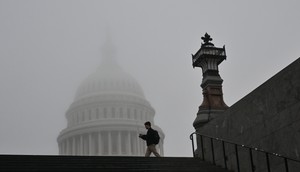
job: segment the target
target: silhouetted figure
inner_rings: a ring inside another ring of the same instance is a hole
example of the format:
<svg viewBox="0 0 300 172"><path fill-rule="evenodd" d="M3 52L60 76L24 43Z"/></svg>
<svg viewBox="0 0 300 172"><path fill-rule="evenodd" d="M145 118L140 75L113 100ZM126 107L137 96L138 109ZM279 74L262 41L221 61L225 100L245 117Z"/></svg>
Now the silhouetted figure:
<svg viewBox="0 0 300 172"><path fill-rule="evenodd" d="M160 139L157 131L152 129L151 127L151 123L148 121L144 123L146 129L148 130L146 135L144 135L140 134L139 137L144 140L145 140L147 145L147 149L145 155L145 157L149 157L152 152L156 157L160 157L160 155L157 151L156 148L156 144L160 143L159 142L159 138Z"/></svg>

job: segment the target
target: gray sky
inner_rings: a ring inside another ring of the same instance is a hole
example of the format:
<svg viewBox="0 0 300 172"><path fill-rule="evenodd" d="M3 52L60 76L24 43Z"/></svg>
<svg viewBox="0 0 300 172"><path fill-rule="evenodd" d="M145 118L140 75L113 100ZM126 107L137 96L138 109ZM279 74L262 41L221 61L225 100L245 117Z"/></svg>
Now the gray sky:
<svg viewBox="0 0 300 172"><path fill-rule="evenodd" d="M207 32L212 36L215 46L226 46L227 60L222 63L219 68L223 83L224 101L230 106L292 62L300 56L300 21L299 0L283 1L272 0L266 1L203 1L193 0L177 1L173 0L129 1L86 1L68 0L60 1L50 0L38 1L28 0L24 1L0 0L0 154L58 154L56 139L59 133L66 125L65 112L72 102L79 84L101 64L101 49L108 29L112 37L113 41L117 48L118 61L142 86L147 99L156 110L155 123L163 129L166 135L165 142L165 156L192 156L191 145L189 134L194 131L192 124L196 116L198 107L202 101L202 90L200 86L202 75L201 69L192 69L191 54L200 49L201 37Z"/></svg>

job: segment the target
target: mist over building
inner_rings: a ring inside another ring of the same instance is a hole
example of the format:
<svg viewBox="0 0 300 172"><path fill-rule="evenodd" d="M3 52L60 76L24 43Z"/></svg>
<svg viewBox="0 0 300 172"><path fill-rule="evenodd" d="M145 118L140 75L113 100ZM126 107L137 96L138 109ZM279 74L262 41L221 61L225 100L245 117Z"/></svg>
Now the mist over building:
<svg viewBox="0 0 300 172"><path fill-rule="evenodd" d="M153 128L158 131L161 138L160 142L157 146L158 152L163 156L164 133L154 122L155 110L146 99L142 88L137 81L120 66L116 59L116 49L108 38L102 48L102 62L96 71L90 75L82 82L77 91L73 102L67 110L65 115L67 119L67 127L61 131L57 139L60 155L83 155L120 156L141 156L145 154L146 146L144 141L138 137L139 133L145 133L144 121L150 121Z"/></svg>

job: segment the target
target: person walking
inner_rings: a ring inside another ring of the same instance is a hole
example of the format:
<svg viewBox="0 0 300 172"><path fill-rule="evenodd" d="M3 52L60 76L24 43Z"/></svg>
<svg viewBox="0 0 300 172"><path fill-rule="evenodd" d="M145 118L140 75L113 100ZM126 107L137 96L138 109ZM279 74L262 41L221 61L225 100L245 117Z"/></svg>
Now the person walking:
<svg viewBox="0 0 300 172"><path fill-rule="evenodd" d="M145 157L149 157L151 154L152 152L156 157L160 157L160 155L157 151L156 148L156 144L158 144L159 140L159 136L157 131L152 129L151 127L151 123L148 121L144 123L146 129L148 130L146 135L140 134L139 137L144 140L146 141L147 147L145 155Z"/></svg>

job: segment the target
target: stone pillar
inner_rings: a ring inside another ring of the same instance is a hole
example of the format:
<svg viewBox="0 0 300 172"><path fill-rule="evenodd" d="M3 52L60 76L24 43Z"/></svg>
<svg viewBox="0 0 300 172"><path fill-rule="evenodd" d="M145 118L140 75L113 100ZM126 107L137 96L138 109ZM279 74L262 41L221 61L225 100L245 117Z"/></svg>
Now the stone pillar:
<svg viewBox="0 0 300 172"><path fill-rule="evenodd" d="M62 155L63 153L63 149L62 140L59 144L59 154Z"/></svg>
<svg viewBox="0 0 300 172"><path fill-rule="evenodd" d="M76 155L76 136L73 136L72 139L72 155Z"/></svg>
<svg viewBox="0 0 300 172"><path fill-rule="evenodd" d="M61 144L61 150L63 156L64 154L64 141L62 141Z"/></svg>
<svg viewBox="0 0 300 172"><path fill-rule="evenodd" d="M145 141L141 140L139 140L140 146L140 150L139 155L144 155L145 153Z"/></svg>
<svg viewBox="0 0 300 172"><path fill-rule="evenodd" d="M69 154L68 153L68 139L65 139L65 155Z"/></svg>
<svg viewBox="0 0 300 172"><path fill-rule="evenodd" d="M63 145L63 155L66 155L66 140L64 138Z"/></svg>
<svg viewBox="0 0 300 172"><path fill-rule="evenodd" d="M61 145L61 155L64 155L64 142L62 140Z"/></svg>
<svg viewBox="0 0 300 172"><path fill-rule="evenodd" d="M80 145L79 149L80 147L80 155L84 155L84 148L83 139L83 135L80 135L80 142L79 147Z"/></svg>
<svg viewBox="0 0 300 172"><path fill-rule="evenodd" d="M88 148L89 152L89 155L93 155L93 148L92 137L92 133L88 135L89 137L89 142L88 146L89 144L89 150Z"/></svg>
<svg viewBox="0 0 300 172"><path fill-rule="evenodd" d="M163 141L163 139L160 144L160 148L161 152L160 152L162 156L164 154Z"/></svg>
<svg viewBox="0 0 300 172"><path fill-rule="evenodd" d="M101 132L99 132L98 135L98 155L102 155L102 146L103 148L102 144L103 146L101 136Z"/></svg>
<svg viewBox="0 0 300 172"><path fill-rule="evenodd" d="M59 155L61 155L61 145L62 144L58 143L59 150L57 151L59 151Z"/></svg>
<svg viewBox="0 0 300 172"><path fill-rule="evenodd" d="M65 142L65 155L68 155L68 139L66 139Z"/></svg>
<svg viewBox="0 0 300 172"><path fill-rule="evenodd" d="M119 131L118 134L118 154L121 155L122 153L122 143L123 145L122 141L121 136L121 131Z"/></svg>
<svg viewBox="0 0 300 172"><path fill-rule="evenodd" d="M128 133L127 140L128 138L127 149L127 155L131 155L131 134L129 130L128 132L127 135Z"/></svg>
<svg viewBox="0 0 300 172"><path fill-rule="evenodd" d="M141 145L140 140L141 139L137 137L133 139L137 140L136 141L137 145L136 147L137 147L136 151L136 155L139 155L141 150L140 145ZM138 134L140 133L136 132L136 136L138 136Z"/></svg>
<svg viewBox="0 0 300 172"><path fill-rule="evenodd" d="M66 149L67 145L66 147L67 144L66 141L67 143L66 139L64 139L63 146L63 153L65 156L67 151Z"/></svg>
<svg viewBox="0 0 300 172"><path fill-rule="evenodd" d="M77 134L75 141L76 139L76 155L80 155L80 138Z"/></svg>
<svg viewBox="0 0 300 172"><path fill-rule="evenodd" d="M72 151L72 147L71 138L70 136L67 140L67 155L71 155Z"/></svg>
<svg viewBox="0 0 300 172"><path fill-rule="evenodd" d="M111 133L112 132L108 131L108 155L112 155L112 143L111 145L112 142Z"/></svg>

